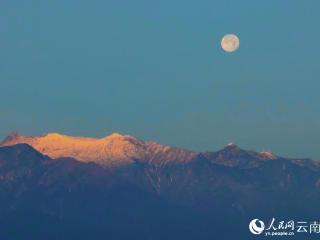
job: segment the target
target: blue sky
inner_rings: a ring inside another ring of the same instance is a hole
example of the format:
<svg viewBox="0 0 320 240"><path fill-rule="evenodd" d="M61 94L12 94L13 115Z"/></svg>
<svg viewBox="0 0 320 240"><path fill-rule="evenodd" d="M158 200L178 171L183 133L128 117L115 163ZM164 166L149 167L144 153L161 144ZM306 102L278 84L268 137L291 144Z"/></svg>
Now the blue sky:
<svg viewBox="0 0 320 240"><path fill-rule="evenodd" d="M0 82L1 86L0 117L0 137L13 130L32 135L50 132L101 137L113 132L130 134L146 140L152 139L161 143L197 150L217 150L229 142L234 142L244 148L260 150L269 149L283 156L320 158L319 90L320 86L320 28L319 1L301 0L281 1L277 0L259 1L254 0L188 1L167 0L157 1L144 0L64 1L27 1L5 0L0 2ZM227 54L220 49L220 39L227 33L236 33L241 41L240 49L233 54Z"/></svg>

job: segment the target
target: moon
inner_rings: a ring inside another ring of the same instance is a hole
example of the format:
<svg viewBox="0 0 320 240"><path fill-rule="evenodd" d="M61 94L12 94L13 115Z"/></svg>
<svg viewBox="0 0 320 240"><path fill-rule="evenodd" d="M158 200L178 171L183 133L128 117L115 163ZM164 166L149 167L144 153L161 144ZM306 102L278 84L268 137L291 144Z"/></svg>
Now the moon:
<svg viewBox="0 0 320 240"><path fill-rule="evenodd" d="M240 44L240 40L239 39L236 35L232 34L228 34L224 36L221 41L221 46L223 50L229 53L235 52L239 48Z"/></svg>

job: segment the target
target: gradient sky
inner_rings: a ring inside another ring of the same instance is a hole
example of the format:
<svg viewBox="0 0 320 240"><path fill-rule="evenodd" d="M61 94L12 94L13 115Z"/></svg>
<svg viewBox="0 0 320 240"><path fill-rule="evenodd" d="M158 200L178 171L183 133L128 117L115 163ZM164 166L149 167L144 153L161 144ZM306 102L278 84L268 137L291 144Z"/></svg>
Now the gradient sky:
<svg viewBox="0 0 320 240"><path fill-rule="evenodd" d="M191 1L163 0L159 1L141 0L97 0L83 1L3 0L0 4L0 84L1 88L0 115L0 136L4 137L11 131L15 130L28 135L36 135L48 132L58 132L68 134L101 137L114 132L130 134L143 139L196 150L217 150L229 142L233 142L244 148L260 150L269 149L280 155L295 157L311 157L320 160L320 27L320 0L270 0L266 1L248 0L209 0ZM240 48L234 55L223 52L220 47L220 40L226 33L236 33L242 42Z"/></svg>

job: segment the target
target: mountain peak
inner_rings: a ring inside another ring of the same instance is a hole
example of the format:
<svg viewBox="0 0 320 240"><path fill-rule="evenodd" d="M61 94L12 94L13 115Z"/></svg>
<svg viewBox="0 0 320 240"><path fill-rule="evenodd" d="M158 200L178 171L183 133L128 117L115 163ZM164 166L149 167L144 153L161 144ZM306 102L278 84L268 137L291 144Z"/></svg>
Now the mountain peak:
<svg viewBox="0 0 320 240"><path fill-rule="evenodd" d="M102 139L111 140L113 140L122 139L126 137L129 137L134 138L128 135L124 135L119 133L113 133L111 134L106 136Z"/></svg>
<svg viewBox="0 0 320 240"><path fill-rule="evenodd" d="M19 138L21 136L17 131L14 131L10 133L9 134L4 140L5 143L5 141L9 141Z"/></svg>
<svg viewBox="0 0 320 240"><path fill-rule="evenodd" d="M10 146L6 146L0 147L0 159L7 159L14 160L22 158L25 160L33 162L47 160L48 158L36 150L31 146L27 144L18 144Z"/></svg>
<svg viewBox="0 0 320 240"><path fill-rule="evenodd" d="M44 137L53 138L59 138L66 137L68 136L57 133L48 133L44 135Z"/></svg>
<svg viewBox="0 0 320 240"><path fill-rule="evenodd" d="M232 142L231 142L226 145L227 146L234 146L236 145Z"/></svg>
<svg viewBox="0 0 320 240"><path fill-rule="evenodd" d="M274 152L268 151L263 151L259 153L260 156L265 159L275 159L278 157L272 153Z"/></svg>
<svg viewBox="0 0 320 240"><path fill-rule="evenodd" d="M235 144L231 142L232 143L227 144L223 149L224 150L231 150L236 151L241 150L240 147L239 147Z"/></svg>
<svg viewBox="0 0 320 240"><path fill-rule="evenodd" d="M116 132L111 134L110 133L109 137L123 137L124 135Z"/></svg>

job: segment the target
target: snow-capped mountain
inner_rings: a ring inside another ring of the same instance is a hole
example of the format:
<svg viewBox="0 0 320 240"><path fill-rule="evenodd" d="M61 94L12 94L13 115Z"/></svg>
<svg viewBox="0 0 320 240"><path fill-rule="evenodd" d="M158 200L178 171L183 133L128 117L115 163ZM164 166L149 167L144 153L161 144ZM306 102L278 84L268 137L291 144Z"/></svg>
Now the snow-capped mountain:
<svg viewBox="0 0 320 240"><path fill-rule="evenodd" d="M233 144L229 144L217 152L197 153L165 146L155 143L142 141L130 136L115 134L100 139L72 137L59 134L48 134L36 137L28 137L17 134L10 134L4 141L0 147L0 213L1 229L10 229L6 232L0 230L0 239L47 239L48 234L54 237L48 239L102 239L106 237L117 240L128 239L184 239L188 240L201 239L213 239L217 236L227 236L222 239L251 239L250 231L244 232L252 218L258 216L266 222L278 215L284 218L291 219L293 215L298 219L317 219L319 210L320 186L320 168L318 162L306 159L287 159L276 156L269 152L258 152L244 150ZM126 164L130 163L129 167L111 169L105 166ZM21 235L12 235L12 229L20 229ZM53 159L36 150L38 149L60 160ZM230 219L237 224L229 231ZM125 235L118 234L125 231ZM16 144L24 142L29 144ZM77 159L66 158L70 156ZM113 235L116 228L117 234Z"/></svg>
<svg viewBox="0 0 320 240"><path fill-rule="evenodd" d="M145 162L149 162L161 164L165 164L171 162L187 162L196 156L195 152L167 146L164 146L154 142L147 142L128 135L123 135L116 133L110 135L102 138L77 137L64 135L56 133L50 133L39 136L24 136L17 133L11 133L0 145L1 146L7 146L24 143L30 145L43 154L55 159L69 157L84 162L95 162L105 166L119 166L129 164L136 160Z"/></svg>
<svg viewBox="0 0 320 240"><path fill-rule="evenodd" d="M230 143L227 145L221 150L214 152L207 152L203 154L206 158L215 163L221 164L227 166L234 166L238 165L245 166L249 166L258 162L262 162L265 161L278 159L279 157L273 154L272 152L268 151L258 152L250 150L244 150L232 143Z"/></svg>

